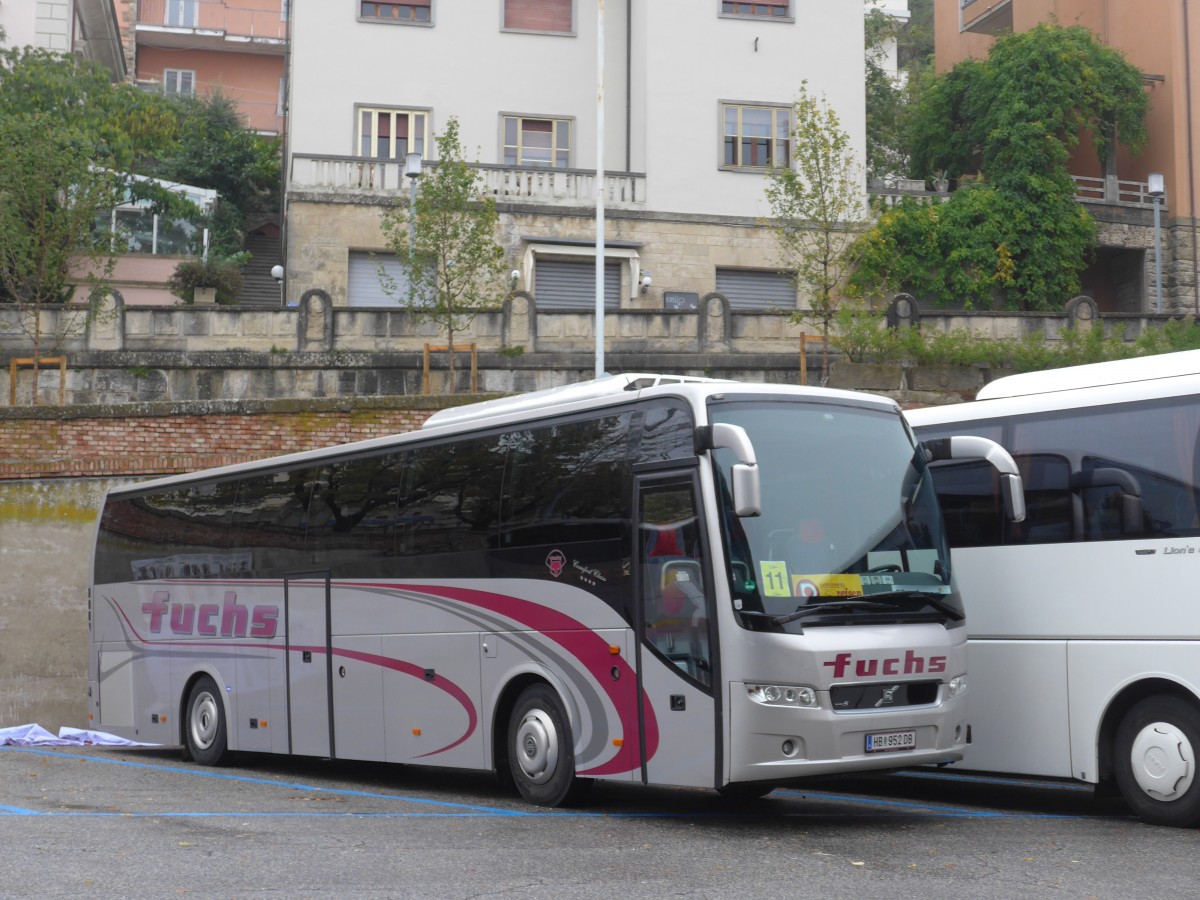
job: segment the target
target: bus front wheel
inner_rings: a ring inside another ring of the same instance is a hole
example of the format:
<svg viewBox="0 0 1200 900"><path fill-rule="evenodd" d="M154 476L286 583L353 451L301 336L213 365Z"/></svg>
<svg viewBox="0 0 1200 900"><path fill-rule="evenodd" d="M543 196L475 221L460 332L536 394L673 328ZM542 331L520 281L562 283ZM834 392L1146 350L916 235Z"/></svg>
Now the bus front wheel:
<svg viewBox="0 0 1200 900"><path fill-rule="evenodd" d="M591 781L576 777L572 739L566 717L556 693L548 685L538 684L526 688L518 698L508 727L508 755L511 774L520 793L528 801L538 805L554 807L569 804L582 796Z"/></svg>
<svg viewBox="0 0 1200 900"><path fill-rule="evenodd" d="M195 762L208 766L220 766L229 759L226 720L222 700L215 682L207 675L197 680L189 696L185 726L185 740L188 753Z"/></svg>
<svg viewBox="0 0 1200 900"><path fill-rule="evenodd" d="M1150 823L1178 827L1192 827L1200 822L1200 778L1197 773L1197 752L1200 748L1200 713L1184 700L1168 696L1153 696L1138 702L1125 716L1117 729L1114 754L1116 780L1122 796L1139 817Z"/></svg>

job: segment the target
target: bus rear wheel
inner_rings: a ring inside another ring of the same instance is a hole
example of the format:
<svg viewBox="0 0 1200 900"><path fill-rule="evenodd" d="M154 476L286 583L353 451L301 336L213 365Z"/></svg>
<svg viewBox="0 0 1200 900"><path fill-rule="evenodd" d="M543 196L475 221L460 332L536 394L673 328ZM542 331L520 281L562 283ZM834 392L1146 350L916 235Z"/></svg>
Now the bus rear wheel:
<svg viewBox="0 0 1200 900"><path fill-rule="evenodd" d="M1115 775L1122 797L1138 816L1149 823L1177 827L1190 827L1200 824L1200 777L1197 772L1197 752L1200 748L1200 713L1185 701L1169 696L1155 696L1140 701L1126 715L1118 727L1115 739Z"/></svg>
<svg viewBox="0 0 1200 900"><path fill-rule="evenodd" d="M556 694L548 685L538 684L527 688L520 694L509 722L507 747L511 775L521 795L528 801L538 805L556 807L577 801L590 785L590 780L578 778L575 774L573 743L563 708Z"/></svg>
<svg viewBox="0 0 1200 900"><path fill-rule="evenodd" d="M202 676L194 685L189 696L185 725L185 740L188 753L192 760L204 766L220 766L229 759L226 718L221 696L215 683L209 676Z"/></svg>

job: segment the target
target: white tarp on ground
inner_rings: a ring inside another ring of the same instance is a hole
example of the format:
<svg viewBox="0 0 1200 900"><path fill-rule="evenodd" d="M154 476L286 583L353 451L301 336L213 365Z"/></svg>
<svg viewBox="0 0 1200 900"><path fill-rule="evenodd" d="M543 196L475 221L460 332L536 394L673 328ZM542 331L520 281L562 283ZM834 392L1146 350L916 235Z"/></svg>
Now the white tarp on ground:
<svg viewBox="0 0 1200 900"><path fill-rule="evenodd" d="M36 724L29 724L7 728L0 728L0 746L56 746L79 745L124 746L157 746L129 740L101 732L65 727L61 727L57 736Z"/></svg>

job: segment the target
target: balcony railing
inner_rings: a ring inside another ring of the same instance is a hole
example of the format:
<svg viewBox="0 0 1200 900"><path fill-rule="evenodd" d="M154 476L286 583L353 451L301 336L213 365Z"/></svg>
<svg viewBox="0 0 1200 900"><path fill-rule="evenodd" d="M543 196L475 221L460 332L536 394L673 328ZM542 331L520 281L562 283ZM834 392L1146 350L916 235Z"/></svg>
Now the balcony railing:
<svg viewBox="0 0 1200 900"><path fill-rule="evenodd" d="M1074 175L1076 199L1081 202L1088 203L1144 207L1150 207L1154 204L1146 182ZM890 207L896 205L903 197L926 202L936 197L946 198L950 195L944 191L929 191L921 181L901 180L892 184L872 183L868 185L868 193Z"/></svg>
<svg viewBox="0 0 1200 900"><path fill-rule="evenodd" d="M289 189L310 190L334 193L390 195L405 193L410 189L404 174L404 161L310 154L295 154L292 159ZM484 190L499 202L540 203L583 207L593 205L596 198L596 174L594 170L507 166L492 164L476 164ZM645 174L609 171L604 177L605 203L619 209L645 206Z"/></svg>
<svg viewBox="0 0 1200 900"><path fill-rule="evenodd" d="M1011 31L1013 26L1012 0L962 0L960 7L960 31L994 35Z"/></svg>
<svg viewBox="0 0 1200 900"><path fill-rule="evenodd" d="M281 42L286 39L286 22L281 13L280 0L139 0L137 18L138 25L157 26L167 29L178 29L219 36L228 41L254 41Z"/></svg>

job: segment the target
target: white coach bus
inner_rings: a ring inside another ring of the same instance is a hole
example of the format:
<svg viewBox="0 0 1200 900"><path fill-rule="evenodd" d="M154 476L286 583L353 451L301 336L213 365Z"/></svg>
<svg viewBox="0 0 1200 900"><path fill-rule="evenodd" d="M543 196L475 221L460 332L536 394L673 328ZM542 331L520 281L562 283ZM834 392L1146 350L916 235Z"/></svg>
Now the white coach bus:
<svg viewBox="0 0 1200 900"><path fill-rule="evenodd" d="M1068 778L1117 787L1134 811L1150 822L1184 826L1200 824L1200 777L1196 772L1200 734L1200 350L1005 377L985 386L975 402L910 411L907 415L923 442L964 433L994 439L1012 453L1023 475L1029 515L1021 524L1006 523L997 510L994 474L972 463L942 462L933 467L935 486L944 512L957 582L965 597L969 621L974 739L961 766L968 769Z"/></svg>
<svg viewBox="0 0 1200 900"><path fill-rule="evenodd" d="M89 696L93 726L117 735L184 748L197 763L216 765L237 750L494 770L533 803L570 803L593 778L708 787L736 796L759 796L787 778L956 761L965 743L966 631L923 450L891 400L841 391L628 375L438 412L417 432L112 489L106 496L95 547L90 602ZM1013 482L1016 465L992 443L964 438L947 452L991 456Z"/></svg>

